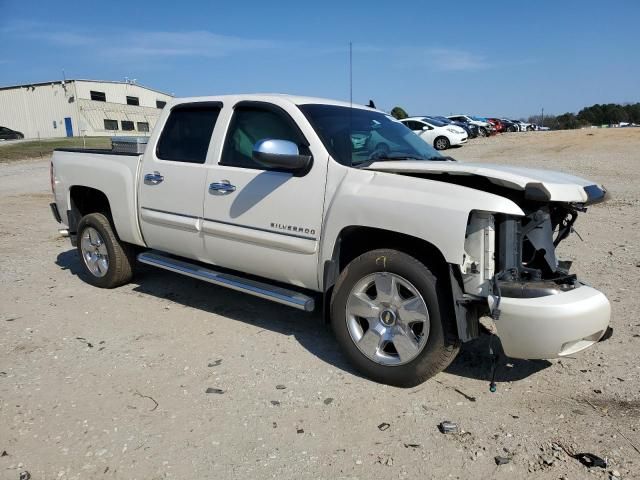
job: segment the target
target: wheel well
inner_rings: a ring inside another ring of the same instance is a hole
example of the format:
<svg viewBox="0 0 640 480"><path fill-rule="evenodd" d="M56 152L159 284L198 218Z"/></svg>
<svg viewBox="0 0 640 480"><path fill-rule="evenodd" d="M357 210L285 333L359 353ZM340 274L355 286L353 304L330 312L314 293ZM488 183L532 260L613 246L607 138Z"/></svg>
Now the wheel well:
<svg viewBox="0 0 640 480"><path fill-rule="evenodd" d="M366 252L380 248L391 248L410 255L423 263L436 274L448 275L448 266L446 261L437 247L425 240L408 235L379 228L352 226L342 230L336 241L331 261L325 262L324 283L324 291L327 292L332 288L341 272L352 260Z"/></svg>
<svg viewBox="0 0 640 480"><path fill-rule="evenodd" d="M340 234L339 271L343 270L350 261L366 252L380 248L391 248L398 250L414 257L430 268L437 270L447 267L443 255L435 246L425 240L393 231L367 227L347 227Z"/></svg>
<svg viewBox="0 0 640 480"><path fill-rule="evenodd" d="M111 211L108 199L104 193L99 190L90 187L82 186L72 186L70 189L70 198L71 216L74 217L69 219L69 223L74 223L68 226L75 232L78 221L84 216L91 213L101 213L111 219Z"/></svg>
<svg viewBox="0 0 640 480"><path fill-rule="evenodd" d="M444 257L438 248L432 244L422 239L408 235L383 229L359 226L352 226L342 230L336 241L332 260L325 263L324 276L324 298L323 305L325 322L329 322L329 306L333 287L341 271L353 260L365 252L376 249L387 248L397 250L414 257L430 269L437 277L448 298L444 301L453 306L453 297L450 268ZM459 338L454 326L450 324L448 334Z"/></svg>

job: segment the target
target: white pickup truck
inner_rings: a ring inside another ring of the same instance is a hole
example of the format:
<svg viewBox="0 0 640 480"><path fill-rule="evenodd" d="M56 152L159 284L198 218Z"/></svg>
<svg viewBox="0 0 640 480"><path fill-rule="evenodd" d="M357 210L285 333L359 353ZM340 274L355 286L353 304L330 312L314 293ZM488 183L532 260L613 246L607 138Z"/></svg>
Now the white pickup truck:
<svg viewBox="0 0 640 480"><path fill-rule="evenodd" d="M609 336L610 305L606 297L568 272L570 263L556 259L555 248L571 231L579 211L605 198L606 190L593 182L562 173L486 164L461 163L442 155L398 121L376 109L323 99L278 95L237 95L173 100L164 110L142 155L108 150L55 150L51 163L52 212L77 247L88 283L107 289L129 282L137 261L257 296L306 311L322 308L347 356L360 371L376 381L403 386L416 385L447 367L462 344L480 335L480 317L492 318L507 356L534 359L570 356Z"/></svg>

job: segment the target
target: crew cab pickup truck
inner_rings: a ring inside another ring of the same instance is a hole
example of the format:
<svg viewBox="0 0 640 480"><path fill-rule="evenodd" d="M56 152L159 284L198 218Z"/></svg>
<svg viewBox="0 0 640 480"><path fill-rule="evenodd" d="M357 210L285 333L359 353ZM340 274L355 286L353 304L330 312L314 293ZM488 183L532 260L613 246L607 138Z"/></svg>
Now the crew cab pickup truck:
<svg viewBox="0 0 640 480"><path fill-rule="evenodd" d="M322 309L346 355L360 371L376 381L403 386L416 385L444 369L454 358L462 342L474 339L481 331L479 318L491 318L507 356L532 359L571 356L609 335L610 304L605 296L569 272L570 263L556 258L556 246L571 233L577 217L588 205L606 199L603 186L563 173L487 164L462 163L443 156L396 119L378 110L335 101L273 94L175 99L165 107L142 155L108 150L56 150L51 161L52 211L81 257L86 281L98 287L113 288L131 281L136 261L307 311Z"/></svg>

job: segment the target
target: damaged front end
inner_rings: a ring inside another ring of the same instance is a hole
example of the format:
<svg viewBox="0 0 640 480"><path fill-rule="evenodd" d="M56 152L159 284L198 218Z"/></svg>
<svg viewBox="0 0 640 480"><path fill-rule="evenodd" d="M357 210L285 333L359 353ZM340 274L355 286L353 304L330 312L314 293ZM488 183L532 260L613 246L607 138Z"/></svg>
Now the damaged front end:
<svg viewBox="0 0 640 480"><path fill-rule="evenodd" d="M533 201L527 201L520 204L525 216L513 216L474 211L470 216L465 241L465 255L461 270L464 294L485 308L477 307L479 315L487 314L492 318L506 354L511 357L533 359L560 357L574 354L595 343L608 333L610 310L609 302L603 294L579 281L575 274L570 273L571 262L558 260L555 249L572 231L579 213L587 210L585 204Z"/></svg>
<svg viewBox="0 0 640 480"><path fill-rule="evenodd" d="M456 185L510 200L524 215L475 210L469 216L465 237L463 258L460 264L450 264L450 277L459 339L464 342L477 337L479 332L479 318L486 315L492 318L505 353L514 358L539 359L571 355L610 335L609 322L611 305L603 294L579 281L569 270L571 263L558 260L555 249L572 231L577 217L588 205L604 201L607 190L591 181L563 172L486 163L444 161L380 161L369 165L366 169L410 176L432 181Z"/></svg>
<svg viewBox="0 0 640 480"><path fill-rule="evenodd" d="M571 233L578 214L578 208L571 205L561 204L542 206L528 213L523 217L498 216L497 253L497 266L493 285L498 294L508 297L525 298L532 298L552 295L573 289L579 285L575 274L568 273L572 263L568 261L559 261L556 255L556 247Z"/></svg>

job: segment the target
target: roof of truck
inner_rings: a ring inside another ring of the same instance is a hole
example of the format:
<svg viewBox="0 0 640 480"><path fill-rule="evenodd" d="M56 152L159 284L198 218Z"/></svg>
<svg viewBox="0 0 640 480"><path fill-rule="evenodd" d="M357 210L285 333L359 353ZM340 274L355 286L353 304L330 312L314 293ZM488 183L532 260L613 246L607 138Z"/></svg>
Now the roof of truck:
<svg viewBox="0 0 640 480"><path fill-rule="evenodd" d="M365 105L323 98L275 93L254 93L252 94L240 94L196 97L176 98L170 104L177 104L193 102L214 101L235 103L241 101L257 101L272 102L276 103L286 101L296 105L313 104L321 104L356 108L368 110L373 110Z"/></svg>

